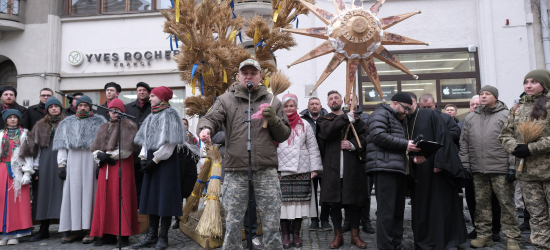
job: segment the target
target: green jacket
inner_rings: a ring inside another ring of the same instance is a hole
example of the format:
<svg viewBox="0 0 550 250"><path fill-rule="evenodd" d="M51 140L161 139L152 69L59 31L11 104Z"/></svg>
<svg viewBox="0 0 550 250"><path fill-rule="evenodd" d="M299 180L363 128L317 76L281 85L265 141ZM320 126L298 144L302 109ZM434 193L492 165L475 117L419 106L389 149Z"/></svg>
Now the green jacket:
<svg viewBox="0 0 550 250"><path fill-rule="evenodd" d="M488 173L506 174L509 168L514 169L514 157L503 148L502 144L498 139L509 112L507 107L502 101L497 101L496 105L492 108L482 105L479 106L465 118L460 138L460 150L459 154L462 163L465 168L471 168L472 173L490 174Z"/></svg>
<svg viewBox="0 0 550 250"><path fill-rule="evenodd" d="M547 99L546 109L548 112L546 119L537 121L543 123L545 127L541 134L540 138L534 142L528 144L529 150L532 155L524 159L523 172L516 171L516 175L519 180L528 181L545 181L550 180L550 99L550 95L546 95ZM518 108L514 105L511 109L508 118L500 134L499 139L506 151L510 153L514 151L517 145L524 143L517 128L518 125L530 120L530 116L536 102L542 94L535 95L525 95L520 99ZM516 157L515 164L517 168L521 159Z"/></svg>
<svg viewBox="0 0 550 250"><path fill-rule="evenodd" d="M232 85L227 92L217 98L213 106L207 114L199 120L197 127L197 135L204 129L209 129L212 136L222 129L222 123L225 127L225 143L224 172L247 171L248 165L247 138L248 140L247 130L248 124L244 121L248 119L246 111L248 110L248 90L238 85ZM263 128L264 119L252 119L251 124L251 144L252 168L254 171L269 168L278 168L278 164L277 147L274 142L280 143L286 141L289 137L291 132L289 123L286 115L283 110L281 101L275 98L272 104L280 120L277 125ZM265 86L260 85L252 92L251 99L252 115L259 111L259 105L266 103L270 103L273 95L268 92Z"/></svg>

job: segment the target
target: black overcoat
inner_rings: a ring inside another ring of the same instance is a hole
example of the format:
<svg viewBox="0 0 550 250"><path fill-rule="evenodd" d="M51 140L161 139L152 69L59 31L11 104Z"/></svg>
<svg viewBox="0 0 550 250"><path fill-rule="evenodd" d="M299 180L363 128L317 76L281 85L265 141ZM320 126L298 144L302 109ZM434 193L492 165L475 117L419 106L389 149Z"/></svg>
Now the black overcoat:
<svg viewBox="0 0 550 250"><path fill-rule="evenodd" d="M28 108L29 120L29 128L27 129L31 130L37 122L43 118L44 118L45 114L46 114L40 106L40 104L36 104L36 105L31 106Z"/></svg>
<svg viewBox="0 0 550 250"><path fill-rule="evenodd" d="M365 147L365 138L366 130L364 122L360 120L360 115L355 116L356 121L353 124L358 135L362 147L361 149L351 129L348 131L347 140L351 142L356 149L355 151L341 150L341 142L344 138L345 131L350 123L347 114L337 115L330 113L318 119L316 133L323 164L323 179L321 189L321 196L320 201L326 203L337 203L364 206L366 199L366 194L364 186L365 180L364 172L360 163L360 157ZM340 160L341 152L343 152L343 162L344 168L342 185L340 179Z"/></svg>

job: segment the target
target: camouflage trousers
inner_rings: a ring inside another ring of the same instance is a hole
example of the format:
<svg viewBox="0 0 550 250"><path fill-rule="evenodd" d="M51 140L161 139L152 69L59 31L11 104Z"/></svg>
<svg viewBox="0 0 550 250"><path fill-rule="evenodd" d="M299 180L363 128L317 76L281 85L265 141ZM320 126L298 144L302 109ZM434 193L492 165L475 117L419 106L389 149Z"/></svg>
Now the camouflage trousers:
<svg viewBox="0 0 550 250"><path fill-rule="evenodd" d="M281 212L282 198L276 167L253 172L253 183L257 207L261 220L263 232L263 246L265 250L282 249L282 242L279 228ZM225 237L222 249L234 250L243 248L241 237L245 212L247 208L248 200L248 173L244 171L242 172L225 172L224 185L223 205L225 210L226 222L226 230Z"/></svg>
<svg viewBox="0 0 550 250"><path fill-rule="evenodd" d="M476 231L479 238L490 238L492 235L492 207L491 203L492 197L492 193L494 192L499 202L501 209L501 222L503 234L507 240L510 239L521 241L521 233L518 227L519 223L517 216L516 217L515 205L513 201L515 190L514 182L505 180L505 174L486 174L474 173L473 175L476 205L475 218Z"/></svg>
<svg viewBox="0 0 550 250"><path fill-rule="evenodd" d="M530 221L531 233L531 241L535 249L550 249L550 220L549 215L550 211L549 203L550 205L550 181L520 181L521 186L523 193L523 197L526 210L530 213L531 217Z"/></svg>

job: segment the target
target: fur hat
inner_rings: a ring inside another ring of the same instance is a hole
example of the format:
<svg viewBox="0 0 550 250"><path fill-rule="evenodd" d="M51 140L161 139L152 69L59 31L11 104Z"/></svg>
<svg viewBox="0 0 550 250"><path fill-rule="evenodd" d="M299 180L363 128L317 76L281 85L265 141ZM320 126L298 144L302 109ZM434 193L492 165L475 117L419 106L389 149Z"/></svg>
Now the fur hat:
<svg viewBox="0 0 550 250"><path fill-rule="evenodd" d="M117 93L120 93L121 91L121 86L119 84L112 82L108 82L110 83L105 84L104 89L105 90L110 87L114 87L116 89Z"/></svg>
<svg viewBox="0 0 550 250"><path fill-rule="evenodd" d="M143 87L147 89L149 93L151 92L151 88L148 84L143 82L139 82L138 84L137 82L136 89L139 87Z"/></svg>
<svg viewBox="0 0 550 250"><path fill-rule="evenodd" d="M110 109L114 108L118 108L123 112L125 112L125 108L123 103L120 99L116 98L109 102L108 107Z"/></svg>
<svg viewBox="0 0 550 250"><path fill-rule="evenodd" d="M89 104L88 103L92 103L92 102L91 98L86 95L82 95L78 100L77 98L76 105L77 106L84 101L89 102L87 103L90 108L91 110L92 106Z"/></svg>
<svg viewBox="0 0 550 250"><path fill-rule="evenodd" d="M2 118L5 122L10 115L14 115L18 116L19 120L19 122L22 118L22 114L19 110L13 109L7 109L3 111L2 112Z"/></svg>
<svg viewBox="0 0 550 250"><path fill-rule="evenodd" d="M173 96L173 92L170 88L163 86L159 86L161 87L157 87L152 90L151 94L153 94L158 97L162 100L165 101L169 101Z"/></svg>
<svg viewBox="0 0 550 250"><path fill-rule="evenodd" d="M61 103L57 98L53 97L49 97L45 104L46 113L48 110L49 106L53 104L54 105L58 105L61 109L62 105Z"/></svg>
<svg viewBox="0 0 550 250"><path fill-rule="evenodd" d="M1 88L0 89L0 96L3 95L4 92L7 91L12 91L14 94L16 98L17 96L17 91L14 87L10 86L5 86Z"/></svg>

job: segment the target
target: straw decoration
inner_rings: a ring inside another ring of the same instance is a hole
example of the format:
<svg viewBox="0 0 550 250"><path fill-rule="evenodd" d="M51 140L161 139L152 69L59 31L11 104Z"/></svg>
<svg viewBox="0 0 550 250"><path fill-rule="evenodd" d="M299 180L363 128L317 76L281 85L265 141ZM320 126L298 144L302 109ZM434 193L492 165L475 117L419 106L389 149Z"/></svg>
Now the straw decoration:
<svg viewBox="0 0 550 250"><path fill-rule="evenodd" d="M207 158L199 174L197 181L191 194L187 199L187 201L184 206L182 212L183 213L180 219L181 222L184 223L191 212L198 210L198 205L203 191L205 187L212 164L212 159Z"/></svg>
<svg viewBox="0 0 550 250"><path fill-rule="evenodd" d="M222 165L222 158L220 153L216 146L210 144L207 148L207 154L212 160L212 165L211 174L206 197L206 205L202 216L197 226L196 230L202 237L217 238L223 238L223 225L221 215L221 207L222 205L219 199L220 198L221 182L220 178Z"/></svg>
<svg viewBox="0 0 550 250"><path fill-rule="evenodd" d="M285 91L291 86L291 83L287 76L285 75L281 72L277 72L272 74L271 73L270 81L273 97L270 103L270 106L276 97L276 96L283 93ZM265 121L264 119L263 128L267 128L268 123L266 119Z"/></svg>
<svg viewBox="0 0 550 250"><path fill-rule="evenodd" d="M545 128L543 124L535 122L530 121L526 121L518 126L518 131L520 134L522 138L524 144L527 144L536 140L540 137L540 135L544 129ZM524 160L522 157L518 168L518 171L522 172L523 170Z"/></svg>

